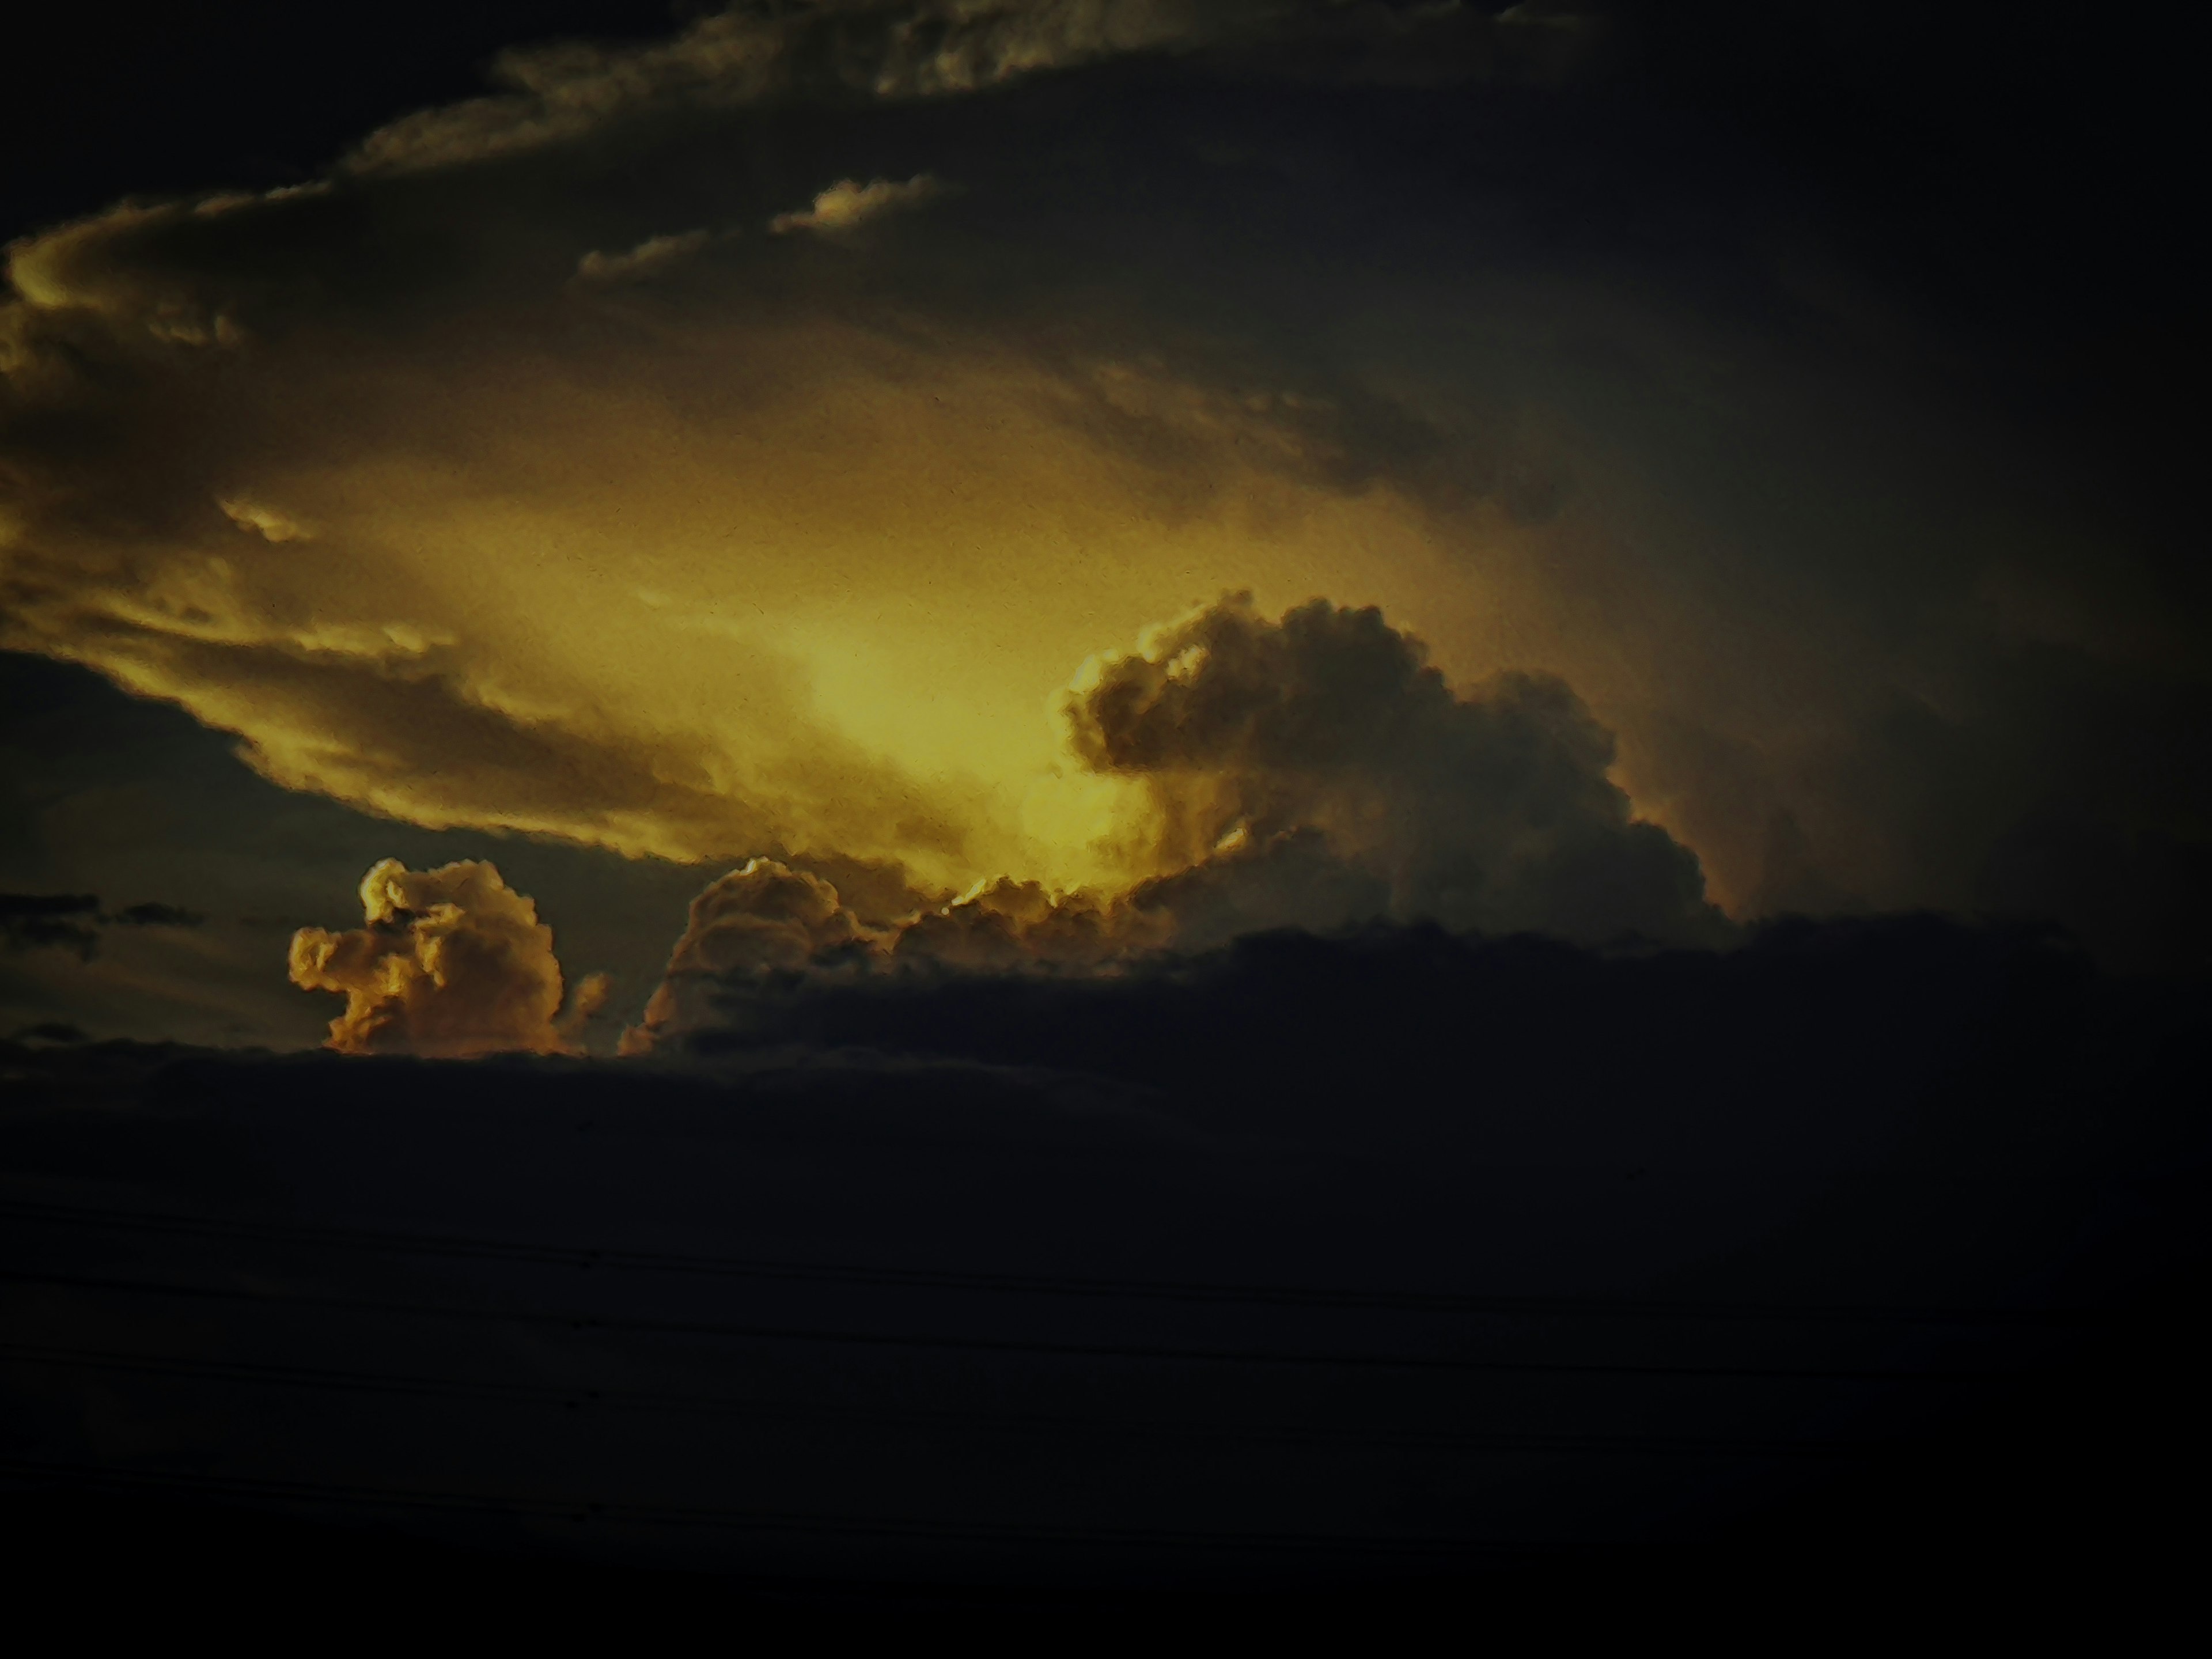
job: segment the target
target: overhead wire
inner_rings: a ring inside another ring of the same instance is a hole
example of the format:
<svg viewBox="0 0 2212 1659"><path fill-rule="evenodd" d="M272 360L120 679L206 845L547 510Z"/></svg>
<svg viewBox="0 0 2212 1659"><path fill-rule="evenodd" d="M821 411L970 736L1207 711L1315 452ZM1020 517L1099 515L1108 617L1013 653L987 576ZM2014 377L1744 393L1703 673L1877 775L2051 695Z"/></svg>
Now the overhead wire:
<svg viewBox="0 0 2212 1659"><path fill-rule="evenodd" d="M434 1303L296 1290L267 1285L226 1286L85 1274L0 1268L0 1282L180 1298L281 1304L343 1311L514 1323L586 1332L679 1334L766 1341L1017 1354L1111 1360L1511 1374L1666 1376L1860 1382L1904 1382L1958 1379L1978 1374L1954 1368L1726 1365L1491 1358L1365 1352L1295 1352L1147 1344L1055 1341L1037 1339L845 1329Z"/></svg>
<svg viewBox="0 0 2212 1659"><path fill-rule="evenodd" d="M234 1500L321 1504L356 1509L471 1512L605 1524L915 1539L956 1539L989 1544L1097 1547L1208 1549L1235 1553L1456 1556L1522 1547L1525 1540L1409 1534L1267 1533L1085 1526L1027 1521L1000 1523L919 1516L890 1516L653 1504L569 1497L364 1486L343 1483L170 1471L120 1470L82 1464L0 1457L0 1479L68 1485L76 1488L212 1494Z"/></svg>
<svg viewBox="0 0 2212 1659"><path fill-rule="evenodd" d="M2067 1326L2095 1322L2101 1316L2088 1309L1886 1307L1843 1304L1703 1302L1662 1297L1523 1296L1473 1293L1358 1290L991 1273L589 1247L75 1206L0 1198L0 1217L79 1226L416 1255L517 1261L586 1270L676 1273L1047 1296L1512 1316L1979 1326Z"/></svg>
<svg viewBox="0 0 2212 1659"><path fill-rule="evenodd" d="M1808 1439L1777 1437L1621 1435L1352 1429L1218 1424L1112 1416L1056 1414L990 1410L937 1411L750 1401L730 1395L437 1377L353 1370L202 1359L70 1346L0 1342L0 1362L133 1375L257 1385L623 1411L700 1413L760 1420L957 1428L981 1432L1018 1431L1103 1432L1131 1437L1298 1443L1342 1443L1551 1453L1638 1453L1662 1455L1835 1458L1864 1454L1882 1443L1866 1439Z"/></svg>

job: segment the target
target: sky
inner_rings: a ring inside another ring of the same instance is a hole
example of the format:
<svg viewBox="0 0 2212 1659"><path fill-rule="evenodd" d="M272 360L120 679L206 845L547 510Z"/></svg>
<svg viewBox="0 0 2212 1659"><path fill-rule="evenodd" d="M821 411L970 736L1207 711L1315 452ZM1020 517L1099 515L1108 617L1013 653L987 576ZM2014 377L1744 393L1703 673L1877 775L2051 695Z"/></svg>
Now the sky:
<svg viewBox="0 0 2212 1659"><path fill-rule="evenodd" d="M0 103L0 1023L32 1147L63 1145L57 1102L106 1102L122 1147L209 1137L172 1170L58 1161L23 1201L205 1206L283 1189L362 1226L611 1231L696 1253L796 1248L1255 1280L1316 1273L1298 1217L1343 1246L1339 1275L1563 1293L2012 1297L2112 1296L2162 1267L2126 1189L2191 1020L2212 912L2212 621L2195 489L2207 360L2186 198L2185 68L2156 12L2099 22L2069 9L1277 0L809 0L805 4L398 3L317 22L262 3L123 31L91 15L41 19ZM752 1192L760 1135L788 1178L759 1237L718 1220L678 1168L702 1089L767 1114L704 1162ZM651 1121L608 1169L533 1141L528 1113L610 1090ZM1888 1244L1868 1243L1881 1181L1974 1181L1970 1145L2003 1164L1978 1244L1917 1186ZM397 1093L428 1187L348 1188L364 1103ZM862 1202L916 1122L915 1173L975 1206ZM509 1206L467 1145L499 1145L540 1196ZM284 1140L283 1103L334 1103L327 1139ZM2060 1127L2042 1141L1990 1105L2027 1091ZM1181 1243L1135 1249L1118 1229L1139 1211ZM1064 1182L1065 1237L1028 1232Z"/></svg>
<svg viewBox="0 0 2212 1659"><path fill-rule="evenodd" d="M2192 962L2203 908L2203 605L2178 488L2188 345L2145 362L2181 299L2159 253L2154 100L2050 111L2052 77L2094 78L2035 13L1988 37L1960 19L1900 46L1840 15L1205 5L544 15L550 44L495 6L446 24L404 65L397 13L333 100L288 91L249 117L222 78L327 76L328 48L240 14L189 97L222 108L175 152L112 125L143 65L23 125L9 258L6 546L11 890L166 904L207 917L200 931L106 934L93 962L11 953L10 1003L94 1032L297 1044L315 1029L244 916L344 919L351 888L377 856L482 856L489 836L562 872L533 897L634 1018L683 917L664 896L631 918L654 949L603 943L591 888L694 887L754 856L881 866L884 909L1003 878L1108 896L1184 866L1232 823L1182 822L1222 756L1131 765L1083 750L1061 706L1085 674L1242 592L1268 622L1314 599L1380 614L1467 702L1515 674L1563 683L1605 734L1604 778L1696 861L1705 901L1727 919L1909 909L2052 917L2125 966ZM1565 920L1538 903L1442 913L1397 871L1394 915L1466 925L1657 931L1651 912ZM202 821L153 845L102 789L203 800ZM278 854L269 825L314 801L347 811ZM150 785L143 748L198 744L187 784Z"/></svg>

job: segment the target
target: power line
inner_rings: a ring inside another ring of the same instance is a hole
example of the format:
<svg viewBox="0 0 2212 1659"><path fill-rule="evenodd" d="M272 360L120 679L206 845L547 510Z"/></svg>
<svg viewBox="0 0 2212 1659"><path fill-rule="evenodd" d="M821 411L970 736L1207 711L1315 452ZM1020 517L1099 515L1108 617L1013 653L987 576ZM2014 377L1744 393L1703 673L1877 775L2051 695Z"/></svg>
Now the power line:
<svg viewBox="0 0 2212 1659"><path fill-rule="evenodd" d="M1889 1382L1955 1379L1991 1373L1963 1370L1705 1365L1480 1359L1361 1352L1292 1352L1143 1345L1043 1341L1031 1339L932 1335L569 1313L547 1310L492 1309L254 1287L212 1286L151 1280L0 1269L0 1281L185 1298L286 1304L338 1311L380 1313L537 1325L580 1332L655 1333L847 1346L1030 1354L1043 1356L1137 1361L1488 1373L1706 1376L1771 1380Z"/></svg>
<svg viewBox="0 0 2212 1659"><path fill-rule="evenodd" d="M945 1521L918 1516L876 1516L646 1504L578 1498L374 1487L306 1480L108 1468L0 1457L0 1477L83 1487L216 1494L235 1500L333 1505L349 1508L521 1516L586 1522L807 1534L854 1535L1080 1547L1208 1549L1231 1553L1359 1553L1394 1556L1462 1556L1516 1547L1516 1540L1427 1536L1233 1532Z"/></svg>
<svg viewBox="0 0 2212 1659"><path fill-rule="evenodd" d="M1297 1443L1353 1443L1558 1453L1578 1452L1769 1457L1845 1457L1877 1449L1877 1443L1863 1440L1813 1440L1768 1437L1333 1430L1182 1423L1153 1419L984 1411L924 1412L750 1402L725 1395L464 1380L337 1369L203 1360L91 1349L0 1343L0 1361L103 1372L392 1395L413 1395L631 1411L680 1411L779 1421L897 1424L990 1431L1005 1429L1114 1433L1134 1437Z"/></svg>
<svg viewBox="0 0 2212 1659"><path fill-rule="evenodd" d="M520 1261L575 1268L830 1282L1048 1296L1520 1316L1889 1323L1909 1325L2069 1326L2094 1322L2100 1316L2079 1310L1887 1308L1842 1305L1735 1304L1623 1297L1551 1297L1428 1292L1318 1290L1291 1286L1080 1278L910 1268L569 1246L99 1209L0 1199L0 1216L97 1228L250 1240L406 1255Z"/></svg>

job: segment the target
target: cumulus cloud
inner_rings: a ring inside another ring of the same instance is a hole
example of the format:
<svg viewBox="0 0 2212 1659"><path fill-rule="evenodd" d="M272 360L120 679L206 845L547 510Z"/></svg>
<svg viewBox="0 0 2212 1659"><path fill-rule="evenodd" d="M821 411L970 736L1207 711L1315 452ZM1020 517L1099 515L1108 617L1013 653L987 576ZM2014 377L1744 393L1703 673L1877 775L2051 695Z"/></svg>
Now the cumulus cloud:
<svg viewBox="0 0 2212 1659"><path fill-rule="evenodd" d="M550 927L538 921L533 901L511 890L490 863L464 860L420 873L387 859L370 869L361 885L366 926L338 933L312 927L295 933L290 947L290 978L303 989L337 992L348 999L345 1012L331 1022L327 1047L345 1054L399 1053L454 1058L505 1052L573 1052L577 1029L603 1002L607 983L598 975L586 978L564 1015L562 975Z"/></svg>
<svg viewBox="0 0 2212 1659"><path fill-rule="evenodd" d="M1710 931L1720 919L1705 901L1698 860L1660 827L1636 820L1628 796L1607 776L1615 744L1568 684L1555 678L1510 672L1456 696L1417 639L1387 624L1379 611L1312 601L1270 621L1238 594L1148 634L1139 650L1091 664L1065 705L1074 750L1095 770L1144 778L1158 793L1164 833L1193 870L1147 890L1143 902L1177 907L1194 902L1264 918L1276 890L1307 925L1381 915L1496 933L1536 928L1589 940L1632 932L1664 939Z"/></svg>
<svg viewBox="0 0 2212 1659"><path fill-rule="evenodd" d="M942 192L943 185L926 173L902 182L877 178L863 185L848 179L842 179L816 195L809 210L781 213L769 221L769 231L778 234L803 230L830 234L850 232L866 222L890 213L920 207Z"/></svg>
<svg viewBox="0 0 2212 1659"><path fill-rule="evenodd" d="M1040 884L1003 878L981 883L951 903L918 913L901 923L890 941L887 955L898 964L932 965L969 970L998 970L1043 965L1095 967L1145 946L1164 943L1170 933L1156 917L1136 915L1110 895L1052 892Z"/></svg>
<svg viewBox="0 0 2212 1659"><path fill-rule="evenodd" d="M1175 939L1174 921L1161 908L1133 908L1113 893L1054 892L1040 884L1006 878L980 881L960 896L872 923L858 915L833 883L819 873L758 857L715 880L693 901L687 926L641 1021L623 1033L622 1053L647 1054L665 1040L728 1027L761 992L793 979L906 972L1099 971Z"/></svg>
<svg viewBox="0 0 2212 1659"><path fill-rule="evenodd" d="M713 994L727 981L805 967L837 951L870 941L873 936L841 899L836 888L820 877L769 859L755 858L714 882L690 903L687 927L673 950L664 980L649 1003L641 1024L623 1034L623 1052L642 1053L663 1033L699 1022Z"/></svg>

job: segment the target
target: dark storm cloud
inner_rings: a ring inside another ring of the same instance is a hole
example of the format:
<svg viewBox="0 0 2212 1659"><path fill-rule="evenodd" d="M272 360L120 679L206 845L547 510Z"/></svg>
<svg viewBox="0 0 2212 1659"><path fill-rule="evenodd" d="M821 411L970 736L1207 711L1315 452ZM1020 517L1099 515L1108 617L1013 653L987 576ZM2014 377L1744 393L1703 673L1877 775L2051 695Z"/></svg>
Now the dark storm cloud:
<svg viewBox="0 0 2212 1659"><path fill-rule="evenodd" d="M72 948L88 957L97 949L97 937L86 924L97 913L99 902L95 896L0 894L0 930L9 951L55 945Z"/></svg>
<svg viewBox="0 0 2212 1659"><path fill-rule="evenodd" d="M205 915L182 907L157 902L142 902L104 916L104 920L118 925L137 927L199 927L206 921Z"/></svg>
<svg viewBox="0 0 2212 1659"><path fill-rule="evenodd" d="M115 926L131 927L196 927L204 924L205 916L183 907L152 901L137 902L112 912L103 910L96 895L0 893L0 935L9 951L57 946L73 950L89 961L100 946L97 928Z"/></svg>

